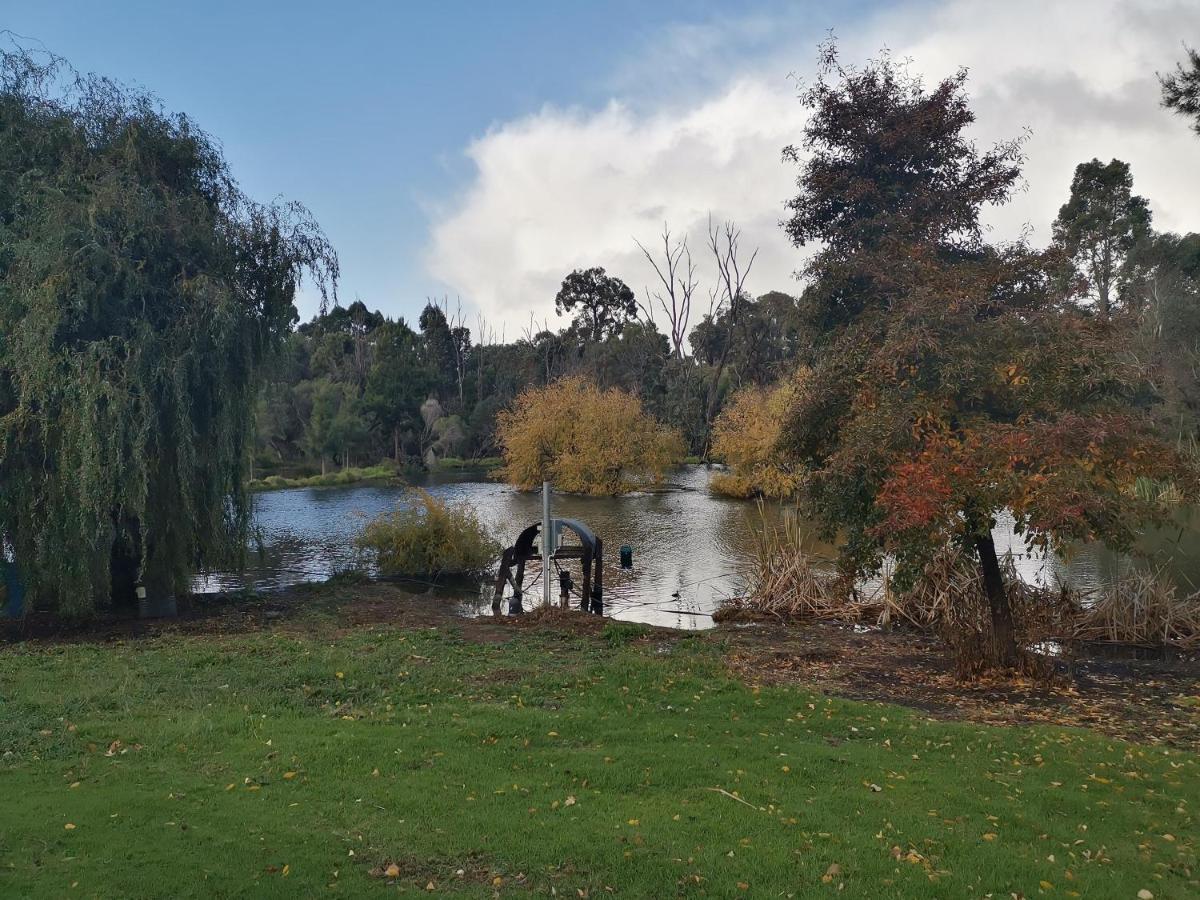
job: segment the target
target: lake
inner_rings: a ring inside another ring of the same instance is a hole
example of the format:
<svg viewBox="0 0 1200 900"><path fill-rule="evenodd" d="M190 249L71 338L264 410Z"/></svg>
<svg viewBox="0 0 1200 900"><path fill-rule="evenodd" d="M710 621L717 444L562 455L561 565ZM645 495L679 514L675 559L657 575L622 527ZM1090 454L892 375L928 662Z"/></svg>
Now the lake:
<svg viewBox="0 0 1200 900"><path fill-rule="evenodd" d="M712 469L687 465L673 472L663 490L608 499L555 494L552 515L583 520L605 541L605 613L616 618L684 629L711 627L711 614L723 599L742 590L738 566L750 554L764 523L777 524L782 516L796 514L786 506L717 498L706 489ZM196 579L198 592L245 589L265 591L325 578L356 563L353 538L367 519L408 501L404 486L368 485L280 490L255 495L255 522L259 538L244 572L215 573ZM469 503L507 547L526 526L541 521L540 494L524 493L471 472L429 475L421 486L440 498ZM999 522L995 534L999 552L1012 552L1021 577L1039 582L1065 581L1082 590L1092 589L1133 563L1097 544L1075 547L1065 558L1028 553L1008 522ZM1200 580L1200 524L1189 514L1178 527L1147 536L1146 547L1154 566L1160 566L1190 591ZM490 611L490 586L482 603L473 593L461 597L469 610ZM633 569L618 568L618 549L624 544L633 547ZM526 607L540 601L540 585L527 595ZM537 572L537 563L531 565L526 582ZM801 534L814 531L800 522ZM832 556L832 548L815 545Z"/></svg>

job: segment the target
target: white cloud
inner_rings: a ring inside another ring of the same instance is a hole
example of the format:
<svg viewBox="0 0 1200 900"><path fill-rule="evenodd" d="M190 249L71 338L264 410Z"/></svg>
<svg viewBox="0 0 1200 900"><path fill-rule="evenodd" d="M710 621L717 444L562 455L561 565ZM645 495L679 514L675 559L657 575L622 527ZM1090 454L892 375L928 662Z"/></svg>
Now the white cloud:
<svg viewBox="0 0 1200 900"><path fill-rule="evenodd" d="M803 260L779 229L784 202L794 191L794 169L780 162L781 147L798 141L805 117L787 73L810 74L816 41L835 24L846 60L863 60L885 45L932 81L966 65L981 145L1032 130L1025 173L1027 190L988 218L998 236L1010 237L1028 223L1042 241L1065 196L1074 166L1085 159L1119 157L1131 163L1137 191L1150 199L1159 229L1200 231L1200 143L1184 124L1159 108L1155 70L1167 69L1181 53L1182 36L1200 43L1200 4L1093 2L943 2L909 3L855 23L785 21L771 53L757 52L706 97L680 101L676 93L656 108L651 97L630 92L599 110L543 109L540 113L496 126L466 149L477 174L456 205L435 219L426 259L430 273L513 338L528 323L530 314L553 321L553 297L563 276L574 267L603 265L639 292L654 279L633 240L653 241L666 220L701 250L707 216L737 219L748 243L762 248L749 286L754 292L797 288L791 274ZM696 41L712 41L712 30L696 26ZM673 44L690 34L686 28L671 33Z"/></svg>

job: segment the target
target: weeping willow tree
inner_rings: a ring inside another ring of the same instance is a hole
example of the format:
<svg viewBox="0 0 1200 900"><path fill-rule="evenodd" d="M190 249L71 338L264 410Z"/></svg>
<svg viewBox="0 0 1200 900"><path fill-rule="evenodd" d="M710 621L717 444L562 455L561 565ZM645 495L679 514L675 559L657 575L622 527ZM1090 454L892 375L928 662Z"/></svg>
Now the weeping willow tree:
<svg viewBox="0 0 1200 900"><path fill-rule="evenodd" d="M153 98L96 76L80 77L58 58L31 55L18 47L0 51L0 538L27 583L27 604L77 617L132 598L137 581L157 592L182 592L197 571L242 552L249 521L249 502L244 490L257 373L297 319L293 299L301 279L308 276L324 296L336 284L337 260L323 234L301 206L253 204L239 189L217 144L183 115L167 114Z"/></svg>

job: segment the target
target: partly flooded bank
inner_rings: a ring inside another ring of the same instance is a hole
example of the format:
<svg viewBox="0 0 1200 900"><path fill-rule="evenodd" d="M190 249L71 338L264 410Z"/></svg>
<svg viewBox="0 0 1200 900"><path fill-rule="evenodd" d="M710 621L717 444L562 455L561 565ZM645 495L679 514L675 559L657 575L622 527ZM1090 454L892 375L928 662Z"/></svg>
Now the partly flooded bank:
<svg viewBox="0 0 1200 900"><path fill-rule="evenodd" d="M685 629L706 628L722 600L743 588L738 572L744 559L753 552L760 530L796 513L785 505L756 503L715 497L706 489L712 471L703 466L685 466L673 473L666 490L615 498L555 496L554 515L586 521L604 540L606 548L605 613L621 619ZM262 591L324 579L358 565L352 539L366 520L407 500L405 487L387 484L362 484L343 487L308 488L273 491L256 495L256 532L245 573L217 573L197 579L197 591L252 589ZM524 527L540 519L540 497L510 488L469 470L429 475L421 485L440 498L469 503L504 542L511 542ZM1080 591L1097 588L1133 562L1095 544L1077 548L1064 559L1028 552L1009 524L1001 522L996 531L998 550L1011 553L1022 578L1041 583L1067 582ZM1151 564L1191 591L1200 581L1200 529L1194 515L1182 517L1179 526L1146 537ZM617 547L633 547L633 569L623 570L616 565ZM801 521L800 532L813 536L814 529Z"/></svg>

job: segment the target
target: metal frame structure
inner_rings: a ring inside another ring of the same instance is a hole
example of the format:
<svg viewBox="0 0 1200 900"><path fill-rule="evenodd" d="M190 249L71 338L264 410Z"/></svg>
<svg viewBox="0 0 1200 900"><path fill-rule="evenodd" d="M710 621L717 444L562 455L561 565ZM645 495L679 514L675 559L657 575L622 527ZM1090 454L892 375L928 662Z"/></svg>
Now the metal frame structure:
<svg viewBox="0 0 1200 900"><path fill-rule="evenodd" d="M513 545L503 551L493 599L493 610L499 611L502 602L505 586L511 584L513 591L508 610L509 614L523 613L523 589L525 565L531 560L543 561L542 572L544 597L548 597L550 564L561 560L580 559L582 567L582 583L580 595L580 610L603 615L603 541L585 524L575 519L549 519L549 540L537 541L544 528L543 523L535 523L522 531ZM564 528L574 532L580 539L580 545L557 546L557 538ZM573 585L571 578L560 579L564 599ZM544 559L544 548L549 548L548 560Z"/></svg>

